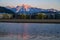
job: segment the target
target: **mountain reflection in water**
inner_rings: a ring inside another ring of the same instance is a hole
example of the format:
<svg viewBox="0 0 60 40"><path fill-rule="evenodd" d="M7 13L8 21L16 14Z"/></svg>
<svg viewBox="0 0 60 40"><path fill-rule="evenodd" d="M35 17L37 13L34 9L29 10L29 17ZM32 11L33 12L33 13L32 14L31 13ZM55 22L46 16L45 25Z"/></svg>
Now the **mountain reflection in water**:
<svg viewBox="0 0 60 40"><path fill-rule="evenodd" d="M59 32L60 28L60 24L51 24L37 23L0 23L0 40L60 40L60 30Z"/></svg>

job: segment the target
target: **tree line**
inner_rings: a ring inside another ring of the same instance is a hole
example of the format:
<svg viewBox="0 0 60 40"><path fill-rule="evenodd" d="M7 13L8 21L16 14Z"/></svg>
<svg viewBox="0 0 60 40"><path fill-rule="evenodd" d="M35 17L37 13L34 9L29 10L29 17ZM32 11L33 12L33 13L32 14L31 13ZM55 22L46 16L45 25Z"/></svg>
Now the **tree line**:
<svg viewBox="0 0 60 40"><path fill-rule="evenodd" d="M16 19L60 19L60 14L48 14L40 13L35 15L31 15L21 14L16 16L16 17L15 16L15 14L13 17L14 19L14 16Z"/></svg>

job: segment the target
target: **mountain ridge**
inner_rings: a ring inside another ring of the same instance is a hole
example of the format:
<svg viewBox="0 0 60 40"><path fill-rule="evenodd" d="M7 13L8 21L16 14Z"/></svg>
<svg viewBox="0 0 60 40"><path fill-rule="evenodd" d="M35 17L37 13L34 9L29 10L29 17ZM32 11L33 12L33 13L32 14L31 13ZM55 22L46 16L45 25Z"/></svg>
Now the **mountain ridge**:
<svg viewBox="0 0 60 40"><path fill-rule="evenodd" d="M56 12L60 12L60 11L52 8L53 9L45 9L34 7L28 5L22 4L23 5L18 5L15 7L11 6L13 7L9 6L5 7L7 8L18 14L23 14L21 13L26 14L30 14L37 13L41 13L41 12L45 13L48 12L46 13L51 12L49 13L53 12L52 13Z"/></svg>

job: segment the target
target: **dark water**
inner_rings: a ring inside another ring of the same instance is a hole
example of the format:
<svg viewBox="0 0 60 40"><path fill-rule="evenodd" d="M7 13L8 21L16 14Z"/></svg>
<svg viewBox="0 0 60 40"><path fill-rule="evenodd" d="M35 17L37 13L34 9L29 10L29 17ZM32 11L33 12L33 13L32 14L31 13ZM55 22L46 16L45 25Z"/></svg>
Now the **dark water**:
<svg viewBox="0 0 60 40"><path fill-rule="evenodd" d="M47 24L41 23L0 23L0 40L60 40L60 24L51 24L45 23Z"/></svg>

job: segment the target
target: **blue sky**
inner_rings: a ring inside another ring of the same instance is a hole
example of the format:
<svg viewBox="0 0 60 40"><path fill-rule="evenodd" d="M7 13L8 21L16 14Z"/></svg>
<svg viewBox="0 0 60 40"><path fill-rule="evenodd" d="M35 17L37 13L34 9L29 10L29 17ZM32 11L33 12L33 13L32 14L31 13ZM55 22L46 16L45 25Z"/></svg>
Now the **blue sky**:
<svg viewBox="0 0 60 40"><path fill-rule="evenodd" d="M57 9L60 10L60 0L0 0L0 6L13 6L11 5L16 6L19 4L26 4L36 7L47 9L48 7L48 9L51 8Z"/></svg>

